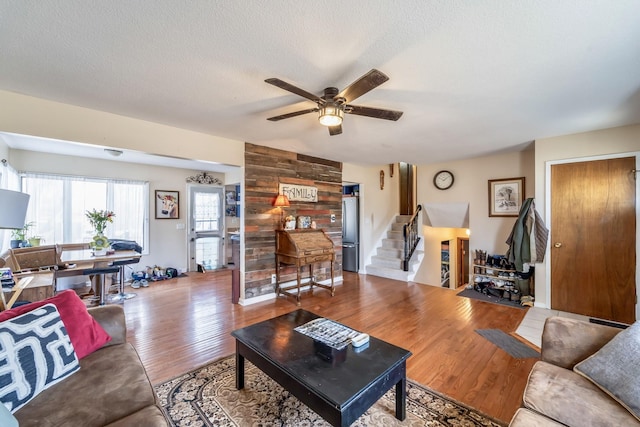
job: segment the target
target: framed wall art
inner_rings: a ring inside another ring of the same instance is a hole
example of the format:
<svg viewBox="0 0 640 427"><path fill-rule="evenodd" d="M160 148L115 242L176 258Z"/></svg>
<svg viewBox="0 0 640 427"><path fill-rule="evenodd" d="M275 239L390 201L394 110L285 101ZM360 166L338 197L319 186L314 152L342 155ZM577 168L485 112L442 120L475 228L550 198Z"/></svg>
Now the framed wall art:
<svg viewBox="0 0 640 427"><path fill-rule="evenodd" d="M179 191L173 191L155 190L155 219L179 219Z"/></svg>
<svg viewBox="0 0 640 427"><path fill-rule="evenodd" d="M525 185L525 177L516 177L518 178L497 179L488 181L488 197L489 217L517 217L524 201Z"/></svg>

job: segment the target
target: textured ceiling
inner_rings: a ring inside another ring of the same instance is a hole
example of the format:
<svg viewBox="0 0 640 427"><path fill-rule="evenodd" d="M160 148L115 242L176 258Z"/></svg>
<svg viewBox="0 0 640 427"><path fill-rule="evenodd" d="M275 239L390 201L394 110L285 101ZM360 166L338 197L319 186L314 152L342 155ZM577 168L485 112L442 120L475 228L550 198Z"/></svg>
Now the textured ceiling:
<svg viewBox="0 0 640 427"><path fill-rule="evenodd" d="M140 0L136 1L2 0L0 4L0 89L330 159L352 163L375 164L405 161L417 164L444 161L522 148L534 139L640 122L640 0L595 1L591 0L461 1L444 0L364 1L295 0L210 1ZM391 77L389 81L358 99L354 104L405 111L398 122L346 115L342 135L331 137L313 113L277 122L268 122L267 117L313 107L313 103L263 82L273 76L320 95L326 86L344 87L374 67Z"/></svg>

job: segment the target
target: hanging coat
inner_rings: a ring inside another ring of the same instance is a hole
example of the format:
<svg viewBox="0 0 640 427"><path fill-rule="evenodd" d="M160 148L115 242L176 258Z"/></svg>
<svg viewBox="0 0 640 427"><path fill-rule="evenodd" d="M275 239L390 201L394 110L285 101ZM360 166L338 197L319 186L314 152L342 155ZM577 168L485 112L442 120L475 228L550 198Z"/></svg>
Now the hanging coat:
<svg viewBox="0 0 640 427"><path fill-rule="evenodd" d="M543 261L546 250L547 241L549 232L544 223L541 217L535 209L534 198L527 198L523 204L513 228L506 242L509 246L506 256L508 261L515 265L516 271L521 272L528 272L528 265Z"/></svg>

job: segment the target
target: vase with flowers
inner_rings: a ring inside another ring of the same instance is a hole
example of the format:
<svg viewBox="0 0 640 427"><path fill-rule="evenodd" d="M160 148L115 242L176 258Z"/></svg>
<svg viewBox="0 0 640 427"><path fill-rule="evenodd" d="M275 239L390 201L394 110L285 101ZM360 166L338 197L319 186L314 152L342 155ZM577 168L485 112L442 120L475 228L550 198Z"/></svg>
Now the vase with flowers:
<svg viewBox="0 0 640 427"><path fill-rule="evenodd" d="M85 214L96 233L90 245L94 251L94 254L98 255L102 255L106 254L109 244L108 238L104 234L105 229L109 223L113 223L113 219L115 215L112 211L104 210L98 210L94 209L85 213Z"/></svg>

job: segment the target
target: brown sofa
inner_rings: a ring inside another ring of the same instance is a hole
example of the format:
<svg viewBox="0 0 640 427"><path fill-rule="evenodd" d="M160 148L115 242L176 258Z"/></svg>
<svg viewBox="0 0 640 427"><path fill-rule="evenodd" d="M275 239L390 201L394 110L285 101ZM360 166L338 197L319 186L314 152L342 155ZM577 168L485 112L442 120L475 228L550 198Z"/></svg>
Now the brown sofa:
<svg viewBox="0 0 640 427"><path fill-rule="evenodd" d="M570 426L640 426L640 422L624 407L593 383L584 377L573 371L575 365L595 353L619 333L621 329L560 317L551 317L546 320L542 336L541 361L537 362L532 369L523 396L523 407L517 411L510 423L511 427Z"/></svg>
<svg viewBox="0 0 640 427"><path fill-rule="evenodd" d="M80 369L61 382L45 390L14 414L21 427L78 426L88 427L95 426L142 426L167 426L168 424L161 409L157 404L155 392L136 351L132 345L126 342L126 326L123 308L118 305L108 305L88 309L90 313L113 339L96 351L80 360Z"/></svg>

